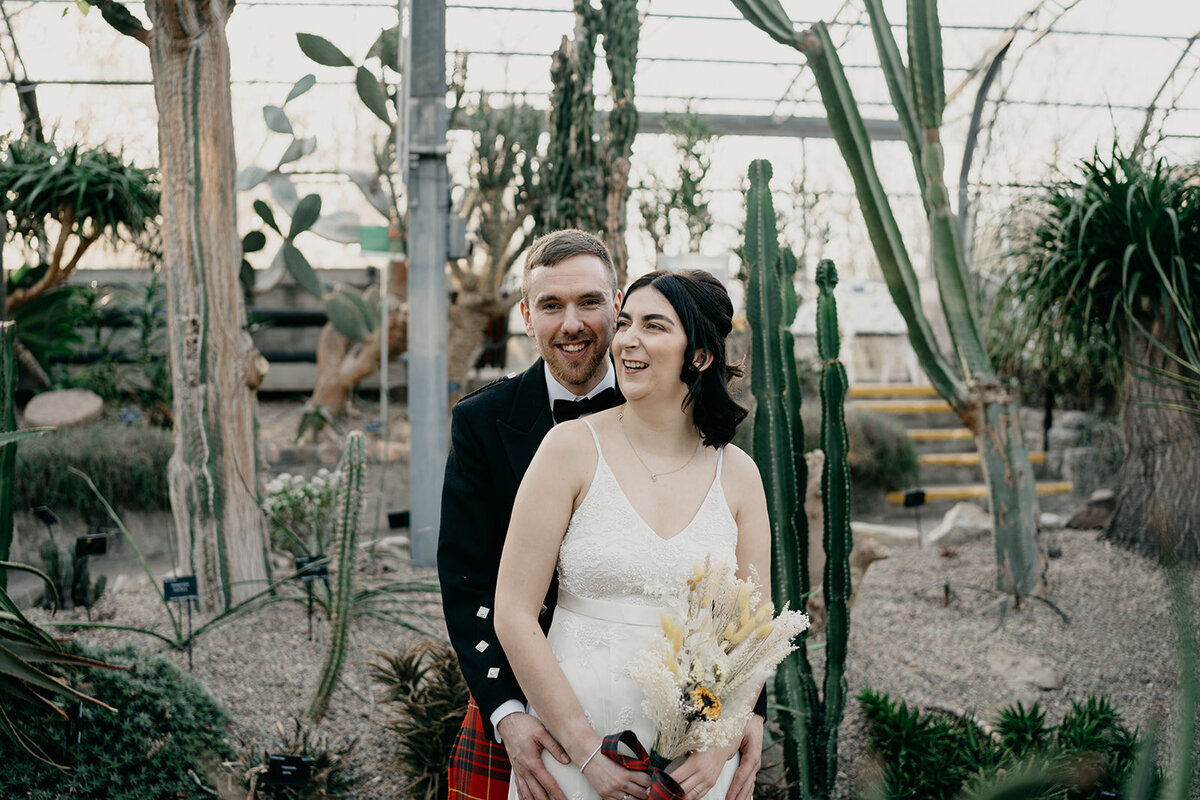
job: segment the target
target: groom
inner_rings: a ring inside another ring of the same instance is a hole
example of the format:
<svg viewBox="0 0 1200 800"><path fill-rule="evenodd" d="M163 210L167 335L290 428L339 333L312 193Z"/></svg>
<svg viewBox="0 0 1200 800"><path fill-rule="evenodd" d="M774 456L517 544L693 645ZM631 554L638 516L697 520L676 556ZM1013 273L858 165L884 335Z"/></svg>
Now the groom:
<svg viewBox="0 0 1200 800"><path fill-rule="evenodd" d="M620 301L614 268L604 243L590 234L568 228L537 238L527 255L523 275L521 309L527 335L535 339L541 358L520 375L509 375L463 398L453 409L450 452L445 473L438 554L438 564L447 629L473 698L451 755L449 800L505 800L511 779L521 800L567 800L540 760L543 749L565 764L570 758L539 721L524 711L525 699L495 636L493 618L496 575L517 489L543 437L554 424L621 403L609 351ZM749 798L762 750L762 719L755 715L742 742L742 761L728 799ZM548 630L558 588L553 582L544 603L543 630Z"/></svg>

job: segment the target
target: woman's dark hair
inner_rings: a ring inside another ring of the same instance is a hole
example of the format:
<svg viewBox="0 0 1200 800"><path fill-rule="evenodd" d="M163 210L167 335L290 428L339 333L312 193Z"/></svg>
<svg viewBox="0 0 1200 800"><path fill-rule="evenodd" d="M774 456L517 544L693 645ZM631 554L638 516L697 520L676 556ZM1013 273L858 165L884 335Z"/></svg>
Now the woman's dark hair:
<svg viewBox="0 0 1200 800"><path fill-rule="evenodd" d="M625 292L622 305L639 289L649 286L660 292L669 302L678 316L687 339L687 345L681 378L689 389L681 407L692 405L694 421L701 434L705 446L721 446L731 441L738 425L747 415L748 411L735 401L729 390L729 381L742 375L740 366L727 363L725 340L732 329L733 306L725 288L715 276L702 270L689 270L680 272L651 272L636 279ZM712 363L702 371L693 364L692 355L700 349L712 357Z"/></svg>

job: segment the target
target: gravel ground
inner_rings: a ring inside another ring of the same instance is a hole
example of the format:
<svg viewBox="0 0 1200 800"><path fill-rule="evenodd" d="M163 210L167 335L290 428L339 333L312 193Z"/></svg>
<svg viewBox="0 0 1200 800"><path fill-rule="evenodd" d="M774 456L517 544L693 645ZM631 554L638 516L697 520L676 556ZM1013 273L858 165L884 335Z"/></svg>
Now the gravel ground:
<svg viewBox="0 0 1200 800"><path fill-rule="evenodd" d="M991 543L987 538L961 545L952 555L926 550L893 548L891 557L869 567L852 612L848 681L852 696L866 685L927 709L970 712L986 722L1006 703L1039 701L1051 722L1057 722L1073 701L1098 691L1108 695L1130 724L1143 726L1171 721L1177 668L1163 574L1147 561L1098 540L1095 532L1067 531L1060 536L1063 555L1050 563L1051 600L1070 618L1068 623L1046 604L1028 600L1018 612L986 590L994 573ZM232 714L232 741L269 741L280 723L290 729L292 718L302 716L316 682L323 655L324 620L317 619L314 641L307 640L304 606L281 603L206 632L195 644L193 673ZM404 797L391 734L383 727L388 711L371 700L376 693L361 664L379 650L393 652L416 635L378 622L362 622L355 627L355 653L344 672L348 687L339 688L320 731L331 737L358 737L354 760L367 778L356 795L367 800ZM119 581L93 612L100 619L167 631L165 616L145 577ZM841 736L842 775L835 798L847 798L863 788L865 731L856 701L849 702ZM1021 683L1012 667L994 668L993 662L1024 658L1035 668L1062 676L1061 688L1047 689ZM434 576L433 570L414 570L395 558L375 556L365 566L366 579ZM129 633L80 631L79 639L109 643L130 638ZM166 656L186 671L187 653L167 651ZM432 629L441 630L440 610L426 607ZM1193 593L1200 598L1200 574L1191 574ZM948 582L953 590L948 605L942 587ZM153 648L153 641L140 636L137 643Z"/></svg>
<svg viewBox="0 0 1200 800"><path fill-rule="evenodd" d="M852 611L847 676L851 698L866 685L926 709L967 712L988 723L1005 704L1038 702L1056 724L1073 702L1103 691L1132 726L1171 724L1178 666L1163 574L1151 562L1101 541L1095 531L1067 531L1058 535L1063 556L1048 563L1049 600L1070 619L1068 623L1046 603L1027 600L1019 611L988 590L994 578L994 556L990 537L962 544L951 553L892 546L890 557L869 566ZM306 711L324 656L325 620L318 618L309 642L303 604L272 605L204 633L194 645L192 674L231 712L231 741L267 743ZM378 692L363 666L379 651L394 652L419 636L396 626L365 619L355 625L353 651L320 733L331 738L358 737L353 760L365 777L355 796L364 800L394 800L405 796L386 707L373 704ZM305 447L293 444L301 404L289 401L260 404L260 430L276 472L311 473L337 454L331 440ZM136 572L114 579L92 616L105 621L169 632L165 614L146 577ZM368 521L374 520L380 496L387 510L407 508L408 468L402 407L395 403L391 417L396 451L368 465ZM834 800L848 800L866 779L865 728L857 703L851 699L840 734L841 775ZM362 581L436 577L432 569L415 569L396 556L365 557ZM108 644L130 640L145 648L158 649L156 640L126 632L79 631L80 640ZM357 400L341 430L378 416L377 405ZM430 629L440 636L444 631L439 604L424 606ZM1060 688L1044 689L1018 679L1022 673L1042 680L1060 676ZM813 637L812 662L820 670L824 643ZM1200 571L1190 575L1195 605L1200 610ZM165 655L187 671L187 652L165 651ZM1191 795L1200 800L1200 776ZM56 619L84 618L80 611ZM43 612L31 611L33 619L46 620Z"/></svg>

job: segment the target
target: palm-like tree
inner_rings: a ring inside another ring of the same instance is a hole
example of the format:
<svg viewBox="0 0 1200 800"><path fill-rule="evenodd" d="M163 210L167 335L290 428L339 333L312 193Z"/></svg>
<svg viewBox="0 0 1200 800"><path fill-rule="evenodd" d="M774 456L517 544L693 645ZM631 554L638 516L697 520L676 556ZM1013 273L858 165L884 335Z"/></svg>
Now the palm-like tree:
<svg viewBox="0 0 1200 800"><path fill-rule="evenodd" d="M1080 164L1079 177L1051 183L1029 203L1028 224L1014 227L1022 264L1008 279L1006 293L1023 299L1024 328L1034 334L1031 346L1050 335L1080 347L1099 337L1110 343L1119 357L1121 402L1125 449L1120 492L1107 536L1132 547L1200 563L1200 459L1200 326L1195 315L1200 299L1200 169L1173 167L1163 159L1141 160L1114 148L1110 156L1097 153Z"/></svg>

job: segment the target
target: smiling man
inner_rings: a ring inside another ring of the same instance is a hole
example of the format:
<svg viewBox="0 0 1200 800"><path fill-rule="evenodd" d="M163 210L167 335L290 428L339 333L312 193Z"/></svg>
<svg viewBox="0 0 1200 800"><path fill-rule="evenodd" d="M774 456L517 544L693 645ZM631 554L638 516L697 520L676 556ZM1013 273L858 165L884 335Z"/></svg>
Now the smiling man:
<svg viewBox="0 0 1200 800"><path fill-rule="evenodd" d="M524 711L525 700L493 630L493 613L497 571L517 489L541 441L554 424L620 403L609 353L620 299L610 255L601 240L581 230L561 230L536 239L527 256L523 276L521 310L527 334L536 341L540 357L526 372L505 377L463 398L453 409L451 430L452 442L444 480L438 561L446 625L473 699L451 756L449 800L501 800L507 796L511 776L521 800L567 800L542 763L542 750L566 764L567 756L538 720ZM546 598L542 626L548 629L558 587L553 584Z"/></svg>

